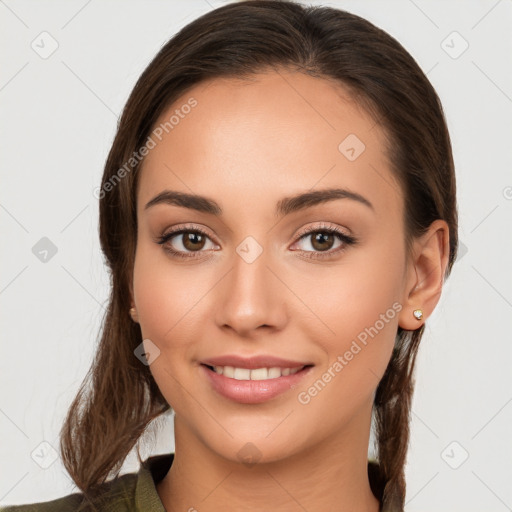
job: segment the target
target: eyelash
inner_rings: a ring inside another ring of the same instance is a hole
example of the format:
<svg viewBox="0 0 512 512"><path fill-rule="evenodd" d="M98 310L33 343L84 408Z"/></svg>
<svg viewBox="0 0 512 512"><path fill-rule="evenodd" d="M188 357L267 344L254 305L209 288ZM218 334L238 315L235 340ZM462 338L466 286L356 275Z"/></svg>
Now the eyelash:
<svg viewBox="0 0 512 512"><path fill-rule="evenodd" d="M314 259L322 259L329 258L346 250L347 246L355 245L358 241L355 237L346 234L336 227L327 227L323 225L302 232L298 235L295 243L313 234L320 233L334 235L344 244L335 250L323 251L298 251L310 254L307 258ZM192 258L198 258L194 255L205 251L198 251L186 253L172 249L170 246L164 246L169 240L181 234L188 233L193 233L200 234L210 239L210 236L203 229L196 227L189 227L185 226L169 232L157 238L157 243L163 245L164 250L169 253L174 257L187 259Z"/></svg>

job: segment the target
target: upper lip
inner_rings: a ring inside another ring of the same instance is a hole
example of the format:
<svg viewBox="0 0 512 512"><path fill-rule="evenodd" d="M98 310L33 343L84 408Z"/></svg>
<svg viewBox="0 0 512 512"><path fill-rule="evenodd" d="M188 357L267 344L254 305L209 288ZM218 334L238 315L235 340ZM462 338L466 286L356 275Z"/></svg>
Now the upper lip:
<svg viewBox="0 0 512 512"><path fill-rule="evenodd" d="M311 363L288 360L268 355L261 355L249 357L244 357L236 355L225 355L202 360L201 363L210 366L230 366L238 368L254 369L261 368L270 368L274 367L287 368L299 368L310 365Z"/></svg>

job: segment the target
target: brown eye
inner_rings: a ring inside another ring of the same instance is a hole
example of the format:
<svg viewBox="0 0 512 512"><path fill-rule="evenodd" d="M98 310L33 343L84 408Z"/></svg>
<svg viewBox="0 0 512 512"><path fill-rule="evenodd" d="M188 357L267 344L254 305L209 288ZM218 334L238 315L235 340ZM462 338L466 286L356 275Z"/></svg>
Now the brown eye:
<svg viewBox="0 0 512 512"><path fill-rule="evenodd" d="M335 236L333 234L325 232L316 232L307 236L312 236L312 244L311 244L313 248L319 251L323 251L331 249L334 244L335 240Z"/></svg>
<svg viewBox="0 0 512 512"><path fill-rule="evenodd" d="M186 258L195 257L202 253L206 253L209 251L203 250L208 243L212 245L206 249L216 246L211 240L209 235L200 229L196 228L181 228L170 232L159 237L157 243L163 246L166 252L173 256Z"/></svg>
<svg viewBox="0 0 512 512"><path fill-rule="evenodd" d="M325 252L334 248L334 250L341 246L343 246L345 241L339 233L335 233L331 230L317 230L311 231L301 236L299 242L302 242L303 251L308 252ZM335 246L337 241L339 243Z"/></svg>
<svg viewBox="0 0 512 512"><path fill-rule="evenodd" d="M206 240L205 236L203 234L196 232L188 232L182 234L182 241L183 245L187 250L192 251L200 250L204 247Z"/></svg>
<svg viewBox="0 0 512 512"><path fill-rule="evenodd" d="M335 257L339 255L349 247L357 243L357 239L353 236L347 234L343 232L337 227L318 226L315 228L300 232L297 243L299 252L305 253L308 258L317 259Z"/></svg>

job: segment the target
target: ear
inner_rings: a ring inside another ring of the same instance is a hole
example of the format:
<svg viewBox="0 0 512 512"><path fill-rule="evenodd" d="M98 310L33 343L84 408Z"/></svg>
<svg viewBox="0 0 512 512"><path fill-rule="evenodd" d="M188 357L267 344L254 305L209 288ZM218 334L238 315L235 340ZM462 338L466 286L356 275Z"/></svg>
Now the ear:
<svg viewBox="0 0 512 512"><path fill-rule="evenodd" d="M432 313L440 298L446 269L449 257L449 227L446 221L438 219L432 223L426 233L414 241L408 264L406 279L406 284L402 301L403 308L400 313L398 321L400 327L406 330L417 330ZM416 319L412 312L419 308L424 312L421 320Z"/></svg>
<svg viewBox="0 0 512 512"><path fill-rule="evenodd" d="M137 323L138 323L138 316L136 308L134 299L133 286L133 281L131 278L129 284L130 304L130 315L133 321Z"/></svg>

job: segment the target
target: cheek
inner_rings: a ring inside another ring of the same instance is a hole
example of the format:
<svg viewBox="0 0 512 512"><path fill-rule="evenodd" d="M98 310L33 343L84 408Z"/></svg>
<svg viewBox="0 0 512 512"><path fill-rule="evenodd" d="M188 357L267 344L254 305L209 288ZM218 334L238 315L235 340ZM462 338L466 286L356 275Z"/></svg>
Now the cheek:
<svg viewBox="0 0 512 512"><path fill-rule="evenodd" d="M394 345L397 330L398 316L401 306L398 302L391 303L386 298L366 295L359 302L356 297L337 293L336 297L326 297L322 315L323 320L328 324L335 334L314 338L323 349L326 356L315 375L297 391L297 400L307 414L316 417L324 415L326 410L331 411L325 427L342 424L373 402L373 394L379 383L389 362Z"/></svg>
<svg viewBox="0 0 512 512"><path fill-rule="evenodd" d="M301 285L294 289L298 296L303 297L311 311L315 312L315 319L308 314L306 318L302 317L300 330L322 347L325 355L321 371L330 371L324 380L338 383L330 387L338 396L342 395L351 401L359 393L369 394L377 385L385 370L391 356L398 327L398 317L402 307L399 301L402 270L400 254L389 246L376 244L374 249L355 251L338 266L333 266L327 271L319 266L304 278L296 282Z"/></svg>
<svg viewBox="0 0 512 512"><path fill-rule="evenodd" d="M201 324L194 315L195 310L194 306L206 292L200 285L201 281L194 277L192 267L182 267L172 264L160 248L154 248L140 244L137 249L134 267L134 278L133 282L134 300L137 308L142 337L151 340L159 349L159 356L150 364L150 370L159 388L166 400L175 410L181 412L183 404L188 404L188 398L180 382L186 382L186 368L182 361L188 358L188 352L199 337Z"/></svg>
<svg viewBox="0 0 512 512"><path fill-rule="evenodd" d="M164 258L158 254L161 249L150 247L144 242L138 242L134 266L134 299L137 309L143 338L148 338L160 342L164 337L165 333L171 329L176 322L179 311L176 307L179 303L177 299L182 293L180 283L175 280L180 278L177 273L169 272L170 268L166 263Z"/></svg>
<svg viewBox="0 0 512 512"><path fill-rule="evenodd" d="M393 304L400 298L400 282L402 271L398 264L399 259L391 266L381 255L374 258L361 253L353 256L336 266L311 268L307 273L301 273L301 278L295 280L294 290L304 301L312 312L316 313L318 321L316 327L323 327L322 331L329 335L328 337L334 339L338 338L345 339L357 336L358 333L375 324L377 320L391 308L388 316L397 324L398 320L394 314Z"/></svg>
<svg viewBox="0 0 512 512"><path fill-rule="evenodd" d="M177 350L190 344L198 338L203 321L199 321L197 317L201 309L200 305L203 298L214 285L217 279L208 268L208 266L177 264L170 261L168 257L160 247L154 248L141 243L137 250L134 268L134 298L138 313L143 338L149 338L157 344L161 351L173 349Z"/></svg>

